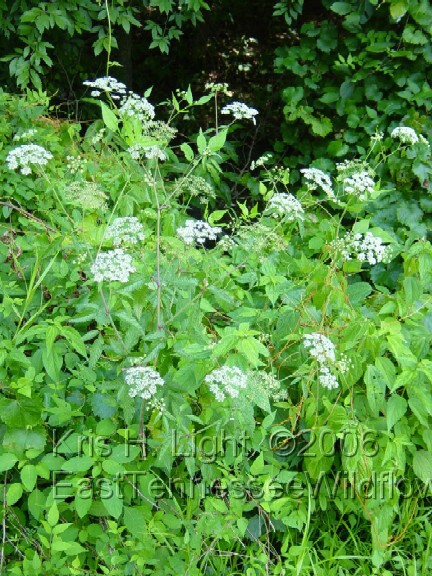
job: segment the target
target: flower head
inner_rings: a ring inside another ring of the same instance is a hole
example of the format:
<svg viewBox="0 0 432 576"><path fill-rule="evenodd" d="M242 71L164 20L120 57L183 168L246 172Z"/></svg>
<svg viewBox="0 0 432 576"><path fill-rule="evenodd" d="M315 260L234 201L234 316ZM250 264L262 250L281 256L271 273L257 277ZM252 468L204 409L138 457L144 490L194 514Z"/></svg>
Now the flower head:
<svg viewBox="0 0 432 576"><path fill-rule="evenodd" d="M344 190L347 194L358 197L359 200L365 200L368 194L373 193L375 184L373 180L367 171L360 171L362 172L353 173L351 176L344 178L343 183Z"/></svg>
<svg viewBox="0 0 432 576"><path fill-rule="evenodd" d="M22 174L25 175L31 174L32 170L30 165L39 166L43 166L47 164L49 160L53 158L53 155L43 147L35 144L28 144L19 146L8 153L6 160L9 169L14 170L19 169Z"/></svg>
<svg viewBox="0 0 432 576"><path fill-rule="evenodd" d="M177 234L181 240L187 244L192 244L194 243L203 244L208 240L213 241L217 240L217 234L221 233L222 229L219 227L211 227L207 222L201 221L187 220L184 227L179 227L177 230Z"/></svg>
<svg viewBox="0 0 432 576"><path fill-rule="evenodd" d="M67 203L77 206L83 209L92 210L103 209L107 208L106 202L107 196L99 187L96 183L82 180L80 181L73 182L66 187L64 191L64 195Z"/></svg>
<svg viewBox="0 0 432 576"><path fill-rule="evenodd" d="M143 226L136 217L115 218L112 223L108 227L105 233L105 238L112 238L114 246L119 246L122 244L135 244L144 239Z"/></svg>
<svg viewBox="0 0 432 576"><path fill-rule="evenodd" d="M334 199L335 197L333 189L331 180L329 176L321 170L316 168L306 168L300 170L307 182L307 185L310 190L316 190L319 186L326 193L329 198Z"/></svg>
<svg viewBox="0 0 432 576"><path fill-rule="evenodd" d="M256 109L248 107L246 104L239 102L233 102L233 103L226 105L221 111L222 114L227 115L231 114L235 119L239 120L244 119L248 119L252 120L255 125L256 123L255 115L258 115L258 111Z"/></svg>
<svg viewBox="0 0 432 576"><path fill-rule="evenodd" d="M145 400L151 400L157 392L158 387L164 386L164 381L158 372L151 367L133 366L125 370L125 381L129 388L128 395L132 398L139 397Z"/></svg>
<svg viewBox="0 0 432 576"><path fill-rule="evenodd" d="M275 219L280 217L290 222L297 220L302 220L303 218L304 211L300 203L292 194L286 193L275 193L270 200L267 209Z"/></svg>
<svg viewBox="0 0 432 576"><path fill-rule="evenodd" d="M96 258L91 268L91 271L95 282L110 281L118 281L124 283L128 281L130 273L136 272L136 268L132 264L132 257L121 249L117 248L106 252L99 253Z"/></svg>
<svg viewBox="0 0 432 576"><path fill-rule="evenodd" d="M224 366L224 367L214 370L204 378L205 384L208 384L210 390L219 402L223 402L227 396L233 398L237 398L241 390L246 388L248 383L248 379L246 374L236 367L232 367Z"/></svg>
<svg viewBox="0 0 432 576"><path fill-rule="evenodd" d="M391 135L392 139L399 139L403 144L407 144L411 145L415 144L419 142L419 138L415 130L409 127L397 127L392 130Z"/></svg>

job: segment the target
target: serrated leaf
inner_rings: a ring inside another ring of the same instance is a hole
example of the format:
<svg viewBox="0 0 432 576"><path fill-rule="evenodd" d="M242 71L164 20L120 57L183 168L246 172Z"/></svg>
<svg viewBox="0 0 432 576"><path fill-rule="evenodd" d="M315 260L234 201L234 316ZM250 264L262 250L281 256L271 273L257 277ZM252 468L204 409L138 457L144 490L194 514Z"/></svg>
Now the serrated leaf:
<svg viewBox="0 0 432 576"><path fill-rule="evenodd" d="M92 504L92 499L91 497L87 498L83 498L77 493L74 500L75 508L75 510L80 518L82 518L87 515L88 512Z"/></svg>
<svg viewBox="0 0 432 576"><path fill-rule="evenodd" d="M62 467L62 470L69 472L84 472L88 470L93 466L94 462L93 458L86 456L76 456L65 462Z"/></svg>
<svg viewBox="0 0 432 576"><path fill-rule="evenodd" d="M207 147L207 144L206 139L201 129L200 130L199 134L197 138L197 142L198 152L202 155L205 151Z"/></svg>
<svg viewBox="0 0 432 576"><path fill-rule="evenodd" d="M116 492L115 488L112 488L106 498L101 498L102 503L109 515L115 518L119 518L123 510L123 500Z"/></svg>
<svg viewBox="0 0 432 576"><path fill-rule="evenodd" d="M418 450L415 454L413 460L413 468L414 472L418 478L425 482L432 480L432 455L429 451L423 450Z"/></svg>
<svg viewBox="0 0 432 576"><path fill-rule="evenodd" d="M390 431L397 422L403 417L407 410L408 405L406 400L402 397L397 394L393 394L389 399L387 403L387 430Z"/></svg>
<svg viewBox="0 0 432 576"><path fill-rule="evenodd" d="M58 503L54 502L49 510L47 514L47 521L50 526L54 526L58 523L59 519L59 513L58 509L57 504Z"/></svg>
<svg viewBox="0 0 432 576"><path fill-rule="evenodd" d="M184 143L180 145L180 148L184 154L187 161L190 162L194 159L194 153L192 149L188 144Z"/></svg>

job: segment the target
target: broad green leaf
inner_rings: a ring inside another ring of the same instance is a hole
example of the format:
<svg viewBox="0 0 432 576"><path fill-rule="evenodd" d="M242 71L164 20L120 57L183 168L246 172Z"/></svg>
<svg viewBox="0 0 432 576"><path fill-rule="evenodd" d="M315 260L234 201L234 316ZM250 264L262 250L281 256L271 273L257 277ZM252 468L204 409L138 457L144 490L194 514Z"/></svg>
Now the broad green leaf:
<svg viewBox="0 0 432 576"><path fill-rule="evenodd" d="M84 472L88 470L93 466L94 462L93 458L86 456L76 456L66 461L62 466L62 470L69 472Z"/></svg>
<svg viewBox="0 0 432 576"><path fill-rule="evenodd" d="M6 493L6 502L8 506L11 506L15 504L21 497L23 493L23 491L22 484L18 483L13 483L9 485L8 485Z"/></svg>
<svg viewBox="0 0 432 576"><path fill-rule="evenodd" d="M32 491L36 483L37 477L37 471L35 466L30 464L26 464L22 469L20 474L22 483L27 491L30 492Z"/></svg>
<svg viewBox="0 0 432 576"><path fill-rule="evenodd" d="M102 113L102 117L106 127L114 132L116 132L118 128L118 120L115 114L104 102L100 102Z"/></svg>
<svg viewBox="0 0 432 576"><path fill-rule="evenodd" d="M387 403L387 430L390 431L397 422L403 417L407 410L408 405L406 400L401 396L397 394L393 394L389 399Z"/></svg>
<svg viewBox="0 0 432 576"><path fill-rule="evenodd" d="M18 459L14 454L10 453L5 453L1 455L0 456L0 472L3 472L10 469L15 465L18 460Z"/></svg>
<svg viewBox="0 0 432 576"><path fill-rule="evenodd" d="M415 454L413 460L413 469L415 474L419 478L424 482L428 482L432 480L432 453L428 451L424 450L418 450Z"/></svg>

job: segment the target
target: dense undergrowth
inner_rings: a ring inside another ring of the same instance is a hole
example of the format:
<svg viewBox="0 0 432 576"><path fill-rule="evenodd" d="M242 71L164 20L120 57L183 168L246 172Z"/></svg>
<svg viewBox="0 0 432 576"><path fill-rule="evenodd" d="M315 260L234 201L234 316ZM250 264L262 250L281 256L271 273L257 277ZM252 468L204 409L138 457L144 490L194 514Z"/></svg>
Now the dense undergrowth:
<svg viewBox="0 0 432 576"><path fill-rule="evenodd" d="M0 468L4 476L0 572L11 575L152 574L159 575L264 574L331 575L428 575L431 569L430 480L432 476L431 311L432 247L428 239L431 200L427 180L431 168L429 143L419 130L389 121L352 160L293 166L291 173L270 154L255 160L245 174L224 176L236 158L235 135L241 125L245 130L260 116L245 105L216 111L217 126L187 138L174 130L178 119L198 106L215 106L211 94L196 101L190 91L155 110L147 98L131 94L119 83L94 84L90 105L100 107L101 119L87 125L51 120L48 100L30 92L23 98L0 93L1 220L0 225L1 340L0 345ZM229 183L235 180L250 191L250 200L239 204L231 196Z"/></svg>

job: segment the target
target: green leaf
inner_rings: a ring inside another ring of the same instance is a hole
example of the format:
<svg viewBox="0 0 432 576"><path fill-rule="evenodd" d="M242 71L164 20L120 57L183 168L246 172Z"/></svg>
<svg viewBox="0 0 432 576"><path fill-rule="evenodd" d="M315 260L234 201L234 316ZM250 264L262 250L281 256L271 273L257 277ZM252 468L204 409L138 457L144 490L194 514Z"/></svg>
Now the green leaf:
<svg viewBox="0 0 432 576"><path fill-rule="evenodd" d="M330 7L331 10L337 14L338 14L342 16L349 14L354 11L354 9L353 5L348 2L334 2Z"/></svg>
<svg viewBox="0 0 432 576"><path fill-rule="evenodd" d="M358 282L347 286L347 293L350 299L351 303L355 306L361 303L366 297L370 295L372 291L372 287L368 283L364 282Z"/></svg>
<svg viewBox="0 0 432 576"><path fill-rule="evenodd" d="M264 457L262 451L256 459L255 459L250 468L250 472L255 476L260 475L264 469Z"/></svg>
<svg viewBox="0 0 432 576"><path fill-rule="evenodd" d="M32 491L36 483L37 477L37 471L35 466L30 464L26 464L22 469L20 474L22 483L27 491L30 492Z"/></svg>
<svg viewBox="0 0 432 576"><path fill-rule="evenodd" d="M187 161L189 162L193 161L194 157L194 153L192 149L188 144L184 143L183 142L180 146L180 148L184 154Z"/></svg>
<svg viewBox="0 0 432 576"><path fill-rule="evenodd" d="M69 326L61 326L60 331L61 335L72 345L73 349L86 358L87 354L87 351L80 334L77 330Z"/></svg>
<svg viewBox="0 0 432 576"><path fill-rule="evenodd" d="M397 394L393 394L389 399L387 403L387 430L390 431L397 422L403 417L407 410L408 405L406 400L402 397Z"/></svg>
<svg viewBox="0 0 432 576"><path fill-rule="evenodd" d="M106 127L114 132L116 132L118 128L118 121L117 117L113 111L103 102L100 102L102 113L102 117Z"/></svg>
<svg viewBox="0 0 432 576"><path fill-rule="evenodd" d="M10 469L15 465L18 460L18 459L14 454L10 453L5 453L1 455L0 456L0 472L3 472Z"/></svg>
<svg viewBox="0 0 432 576"><path fill-rule="evenodd" d="M59 520L59 512L56 501L54 502L50 508L47 514L47 521L50 526L56 526Z"/></svg>
<svg viewBox="0 0 432 576"><path fill-rule="evenodd" d="M198 151L201 155L202 154L206 151L207 146L206 139L201 129L200 128L199 134L197 138L197 143Z"/></svg>
<svg viewBox="0 0 432 576"><path fill-rule="evenodd" d="M8 506L11 506L17 502L21 497L23 493L23 489L21 484L19 483L13 483L8 486L6 494L6 502Z"/></svg>
<svg viewBox="0 0 432 576"><path fill-rule="evenodd" d="M75 506L75 509L79 517L82 518L87 515L88 512L91 506L93 501L91 497L87 498L83 498L77 493L75 496L74 502Z"/></svg>
<svg viewBox="0 0 432 576"><path fill-rule="evenodd" d="M86 456L76 456L67 461L63 464L62 469L68 472L84 472L88 470L93 466L94 462L93 458Z"/></svg>
<svg viewBox="0 0 432 576"><path fill-rule="evenodd" d="M413 460L413 469L415 474L419 478L424 482L429 482L432 478L432 454L428 451L424 450L420 450L415 453Z"/></svg>
<svg viewBox="0 0 432 576"><path fill-rule="evenodd" d="M116 489L114 487L106 498L101 498L102 503L109 515L113 516L115 518L119 518L123 510L123 499L116 493Z"/></svg>
<svg viewBox="0 0 432 576"><path fill-rule="evenodd" d="M28 508L33 517L38 521L41 515L45 511L46 505L46 498L42 492L38 489L34 489L30 494L28 498Z"/></svg>
<svg viewBox="0 0 432 576"><path fill-rule="evenodd" d="M390 7L390 11L391 15L394 20L398 20L404 16L408 9L408 7L405 1L406 0L397 0L395 1L393 0Z"/></svg>
<svg viewBox="0 0 432 576"><path fill-rule="evenodd" d="M208 144L208 148L212 151L219 151L225 144L226 138L228 133L227 129L223 129L225 130L220 130L215 136L211 137Z"/></svg>

